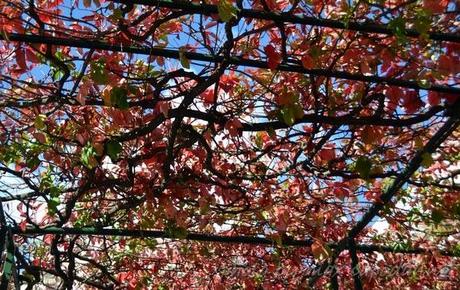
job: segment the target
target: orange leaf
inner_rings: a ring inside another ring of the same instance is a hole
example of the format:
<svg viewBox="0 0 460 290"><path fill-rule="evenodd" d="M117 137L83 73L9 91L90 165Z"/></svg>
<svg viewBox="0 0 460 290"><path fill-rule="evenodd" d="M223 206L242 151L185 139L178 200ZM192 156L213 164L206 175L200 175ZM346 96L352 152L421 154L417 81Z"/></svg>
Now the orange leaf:
<svg viewBox="0 0 460 290"><path fill-rule="evenodd" d="M315 240L311 247L314 258L318 260L323 260L327 259L330 255L330 249L328 249L327 245L325 245L321 242L319 240Z"/></svg>
<svg viewBox="0 0 460 290"><path fill-rule="evenodd" d="M373 127L371 126L365 126L363 130L361 132L361 137L362 141L366 144L373 144L375 143L377 134L374 134L375 132Z"/></svg>

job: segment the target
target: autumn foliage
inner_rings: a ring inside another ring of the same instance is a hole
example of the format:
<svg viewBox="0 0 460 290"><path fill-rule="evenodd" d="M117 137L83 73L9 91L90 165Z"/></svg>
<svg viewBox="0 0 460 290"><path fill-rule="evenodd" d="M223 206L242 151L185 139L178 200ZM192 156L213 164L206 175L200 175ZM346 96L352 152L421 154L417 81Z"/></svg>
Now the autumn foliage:
<svg viewBox="0 0 460 290"><path fill-rule="evenodd" d="M2 279L0 285L49 286L53 289L460 289L460 84L460 2L455 0L421 1L272 0L140 1L78 0L0 0L0 201L0 238Z"/></svg>

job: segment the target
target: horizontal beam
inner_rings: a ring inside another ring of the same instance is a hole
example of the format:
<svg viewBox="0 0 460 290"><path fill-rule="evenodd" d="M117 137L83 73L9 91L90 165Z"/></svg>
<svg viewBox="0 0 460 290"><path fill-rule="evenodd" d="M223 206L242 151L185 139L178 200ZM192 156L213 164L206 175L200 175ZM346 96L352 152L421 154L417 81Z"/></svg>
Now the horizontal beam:
<svg viewBox="0 0 460 290"><path fill-rule="evenodd" d="M65 227L61 228L56 227L40 228L27 228L23 230L18 227L11 227L11 233L19 235L43 235L47 234L56 235L81 235L104 236L112 236L138 238L157 238L177 240L180 239L164 231L154 230L138 230L118 229L96 228L69 228ZM253 236L225 236L208 234L194 233L188 233L181 239L193 241L210 242L227 243L274 246L278 244L279 240ZM433 251L420 248L400 248L378 245L356 244L356 249L363 253L381 252L394 253L417 254L429 254ZM310 247L313 243L312 239L301 240L289 239L285 239L280 242L283 246L305 247ZM448 256L455 257L459 255L451 251L437 250L438 253L444 256ZM333 249L337 247L337 244L331 243L327 245Z"/></svg>
<svg viewBox="0 0 460 290"><path fill-rule="evenodd" d="M394 30L386 25L371 23L362 23L350 21L344 21L305 16L295 15L291 13L281 12L274 12L250 9L241 9L238 13L240 17L278 22L308 25L314 26L349 30L367 33L375 33L387 35L395 35ZM137 4L164 8L177 9L195 14L210 15L219 13L216 5L197 3L189 1L169 1L147 0L110 0L113 2L128 4ZM432 32L427 34L428 38L433 40L455 42L460 43L460 34L453 34ZM422 35L419 32L413 29L406 29L401 32L408 37L418 38Z"/></svg>
<svg viewBox="0 0 460 290"><path fill-rule="evenodd" d="M51 45L103 50L128 53L166 57L167 58L180 59L180 55L179 50L164 49L160 48L143 46L127 46L107 43L96 40L75 39L23 34L16 34L14 33L9 35L7 40L3 34L0 34L0 40L4 40L34 44L47 44ZM425 90L460 95L460 88L434 84L428 87L420 86L418 82L393 78L382 77L374 75L370 76L359 74L355 74L342 71L336 71L325 69L305 69L302 65L294 64L280 64L276 70L291 72L342 79L382 84L383 84L419 90ZM219 63L225 61L233 65L265 69L269 69L268 63L264 61L248 59L237 56L233 56L227 59L223 56L206 54L193 52L184 52L184 54L189 60L198 61Z"/></svg>

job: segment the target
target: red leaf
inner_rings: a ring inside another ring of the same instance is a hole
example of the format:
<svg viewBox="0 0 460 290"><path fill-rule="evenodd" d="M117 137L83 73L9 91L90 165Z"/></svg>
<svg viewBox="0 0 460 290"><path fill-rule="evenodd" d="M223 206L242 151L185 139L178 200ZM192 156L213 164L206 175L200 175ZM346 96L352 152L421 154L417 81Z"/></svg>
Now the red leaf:
<svg viewBox="0 0 460 290"><path fill-rule="evenodd" d="M432 106L436 106L440 104L440 100L441 100L439 93L431 91L430 91L428 95L428 103Z"/></svg>
<svg viewBox="0 0 460 290"><path fill-rule="evenodd" d="M314 7L314 11L315 13L319 13L322 10L323 6L323 0L313 0L312 3Z"/></svg>
<svg viewBox="0 0 460 290"><path fill-rule="evenodd" d="M386 95L388 96L389 101L387 105L387 108L390 113L394 112L400 102L400 100L402 100L404 96L404 92L400 88L392 86L393 87L389 87L386 91Z"/></svg>
<svg viewBox="0 0 460 290"><path fill-rule="evenodd" d="M166 119L168 117L168 113L170 109L170 105L169 102L165 101L163 101L158 103L157 107L160 113L162 113Z"/></svg>
<svg viewBox="0 0 460 290"><path fill-rule="evenodd" d="M443 94L442 96L445 98L448 104L452 104L456 102L459 97L459 95L449 94Z"/></svg>
<svg viewBox="0 0 460 290"><path fill-rule="evenodd" d="M310 55L306 54L304 55L303 55L301 60L304 67L304 68L309 69L313 69L314 67L314 61L312 57Z"/></svg>
<svg viewBox="0 0 460 290"><path fill-rule="evenodd" d="M278 209L277 208L276 213L277 218L275 223L276 225L277 230L280 232L285 232L287 229L289 222L289 216L288 212L284 209Z"/></svg>
<svg viewBox="0 0 460 290"><path fill-rule="evenodd" d="M16 61L19 67L23 70L27 70L28 68L26 63L25 54L23 49L17 49L15 52Z"/></svg>
<svg viewBox="0 0 460 290"><path fill-rule="evenodd" d="M203 100L205 104L214 104L215 100L214 98L215 96L214 89L207 89L207 90L203 92L200 96Z"/></svg>
<svg viewBox="0 0 460 290"><path fill-rule="evenodd" d="M423 103L419 97L417 92L415 91L408 91L403 98L402 105L407 113L410 114L414 113L420 109L423 105Z"/></svg>
<svg viewBox="0 0 460 290"><path fill-rule="evenodd" d="M43 133L39 132L35 132L33 135L38 142L42 144L45 144L46 142L46 135Z"/></svg>
<svg viewBox="0 0 460 290"><path fill-rule="evenodd" d="M438 60L438 68L442 73L451 74L456 74L457 72L457 68L456 61L450 57L446 55L441 55Z"/></svg>
<svg viewBox="0 0 460 290"><path fill-rule="evenodd" d="M49 8L53 8L61 4L62 4L63 0L49 0L45 2L48 9Z"/></svg>
<svg viewBox="0 0 460 290"><path fill-rule="evenodd" d="M128 278L129 274L126 272L122 272L117 275L117 279L119 282L123 282Z"/></svg>
<svg viewBox="0 0 460 290"><path fill-rule="evenodd" d="M331 146L333 145L325 145L318 153L319 158L323 161L329 161L335 158L335 149Z"/></svg>
<svg viewBox="0 0 460 290"><path fill-rule="evenodd" d="M381 67L381 71L384 72L388 71L392 64L394 59L394 56L390 53L388 49L384 49L381 54L381 59L382 63Z"/></svg>
<svg viewBox="0 0 460 290"><path fill-rule="evenodd" d="M348 197L350 194L349 190L345 187L337 186L333 188L333 194L337 197L343 199L346 197Z"/></svg>
<svg viewBox="0 0 460 290"><path fill-rule="evenodd" d="M35 52L30 48L28 47L25 51L26 56L28 61L32 62L33 63L40 63L40 59L36 56Z"/></svg>
<svg viewBox="0 0 460 290"><path fill-rule="evenodd" d="M235 86L238 84L239 80L235 75L234 73L230 73L229 75L222 75L221 79L219 84L221 89L226 92L232 92Z"/></svg>
<svg viewBox="0 0 460 290"><path fill-rule="evenodd" d="M138 283L137 279L138 278L134 277L129 281L129 289L136 289L136 287Z"/></svg>
<svg viewBox="0 0 460 290"><path fill-rule="evenodd" d="M271 69L276 69L277 67L281 62L281 57L280 53L278 53L272 45L269 45L265 47L264 50L268 58L268 67Z"/></svg>
<svg viewBox="0 0 460 290"><path fill-rule="evenodd" d="M19 224L19 226L20 230L24 232L26 229L27 225L27 221L25 220L23 221Z"/></svg>
<svg viewBox="0 0 460 290"><path fill-rule="evenodd" d="M234 118L230 120L225 124L225 127L229 132L230 135L234 137L239 135L240 131L241 128L243 127L241 123L237 118Z"/></svg>
<svg viewBox="0 0 460 290"><path fill-rule="evenodd" d="M380 144L381 140L384 136L384 132L381 127L375 126L366 126L362 129L361 133L361 137L362 141L366 144L372 144L377 145L375 144Z"/></svg>
<svg viewBox="0 0 460 290"><path fill-rule="evenodd" d="M51 244L53 239L53 235L51 234L46 234L45 233L44 238L43 240L45 244L49 245Z"/></svg>
<svg viewBox="0 0 460 290"><path fill-rule="evenodd" d="M448 4L449 0L424 0L423 2L423 6L424 8L429 10L434 13L440 13L444 12Z"/></svg>
<svg viewBox="0 0 460 290"><path fill-rule="evenodd" d="M367 74L372 74L371 69L367 61L366 60L362 60L360 63L361 73L366 75Z"/></svg>

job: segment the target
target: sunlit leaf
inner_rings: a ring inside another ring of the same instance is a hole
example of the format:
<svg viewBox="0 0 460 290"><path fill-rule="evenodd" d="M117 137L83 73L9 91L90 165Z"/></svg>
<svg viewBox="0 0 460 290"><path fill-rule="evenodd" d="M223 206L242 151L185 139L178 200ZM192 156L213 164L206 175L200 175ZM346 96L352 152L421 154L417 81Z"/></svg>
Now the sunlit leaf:
<svg viewBox="0 0 460 290"><path fill-rule="evenodd" d="M218 7L218 11L220 19L224 22L227 22L231 20L232 18L237 16L237 12L238 12L237 8L232 5L232 3L228 0L219 0L217 7Z"/></svg>
<svg viewBox="0 0 460 290"><path fill-rule="evenodd" d="M179 56L180 62L183 67L187 69L190 69L190 61L187 57L185 53L186 53L186 49L183 47L182 46L179 50Z"/></svg>

